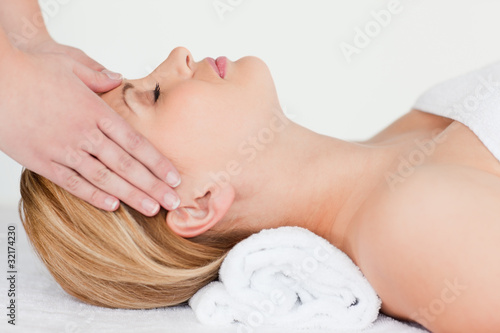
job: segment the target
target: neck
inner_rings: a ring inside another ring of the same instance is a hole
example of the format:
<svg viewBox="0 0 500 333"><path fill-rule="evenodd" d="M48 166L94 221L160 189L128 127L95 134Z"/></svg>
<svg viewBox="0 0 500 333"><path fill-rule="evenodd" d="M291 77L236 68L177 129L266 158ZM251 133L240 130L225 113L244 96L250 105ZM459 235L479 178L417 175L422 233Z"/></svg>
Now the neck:
<svg viewBox="0 0 500 333"><path fill-rule="evenodd" d="M291 123L278 141L261 160L241 188L249 189L246 193L242 193L241 205L247 206L242 211L246 213L245 223L258 230L283 226L297 226L305 228L328 240L339 249L347 253L345 246L345 233L350 221L365 199L379 182L384 179L384 172L389 168L388 164L395 157L394 148L369 146L340 140L315 133L296 124Z"/></svg>

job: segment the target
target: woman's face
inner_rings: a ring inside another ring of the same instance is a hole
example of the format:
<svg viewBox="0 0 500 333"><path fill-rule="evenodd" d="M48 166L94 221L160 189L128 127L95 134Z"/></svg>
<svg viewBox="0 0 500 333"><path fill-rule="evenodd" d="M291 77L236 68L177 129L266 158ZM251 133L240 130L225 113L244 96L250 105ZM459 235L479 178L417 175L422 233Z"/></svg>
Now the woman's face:
<svg viewBox="0 0 500 333"><path fill-rule="evenodd" d="M265 63L256 57L244 57L234 62L227 60L225 74L222 78L206 58L196 63L189 51L181 46L173 50L165 61L149 76L136 80L125 80L121 86L101 96L109 105L155 145L159 150L173 162L183 177L183 184L187 176L198 176L223 169L227 162L238 158L238 147L264 127L269 126L269 120L280 108L272 77Z"/></svg>

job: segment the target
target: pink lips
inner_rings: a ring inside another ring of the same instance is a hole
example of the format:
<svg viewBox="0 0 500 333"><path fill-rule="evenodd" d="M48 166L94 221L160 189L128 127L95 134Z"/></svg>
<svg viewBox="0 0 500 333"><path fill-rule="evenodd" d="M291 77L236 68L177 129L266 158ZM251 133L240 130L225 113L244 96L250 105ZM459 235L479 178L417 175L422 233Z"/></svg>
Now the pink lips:
<svg viewBox="0 0 500 333"><path fill-rule="evenodd" d="M212 58L208 57L206 58L209 63L217 74L222 78L224 78L226 73L226 70L227 58L223 56L220 57L219 57L215 60Z"/></svg>

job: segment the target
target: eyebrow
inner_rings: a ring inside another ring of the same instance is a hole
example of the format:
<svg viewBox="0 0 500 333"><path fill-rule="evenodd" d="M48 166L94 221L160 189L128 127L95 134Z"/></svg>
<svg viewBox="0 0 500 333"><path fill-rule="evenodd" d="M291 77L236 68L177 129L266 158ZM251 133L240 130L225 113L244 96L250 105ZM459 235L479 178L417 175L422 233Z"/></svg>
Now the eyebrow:
<svg viewBox="0 0 500 333"><path fill-rule="evenodd" d="M134 112L130 106L129 106L125 97L126 91L130 89L134 89L135 87L134 85L129 82L126 82L123 87L122 90L122 98L126 106L133 112Z"/></svg>

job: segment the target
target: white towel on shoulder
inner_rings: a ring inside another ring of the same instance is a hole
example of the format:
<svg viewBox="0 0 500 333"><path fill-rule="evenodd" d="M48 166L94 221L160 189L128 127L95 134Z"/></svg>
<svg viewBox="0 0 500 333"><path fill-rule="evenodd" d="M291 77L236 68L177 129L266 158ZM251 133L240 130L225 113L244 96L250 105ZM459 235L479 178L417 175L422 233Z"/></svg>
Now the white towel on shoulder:
<svg viewBox="0 0 500 333"><path fill-rule="evenodd" d="M376 293L359 269L348 256L324 239L305 229L298 227L281 227L274 229L267 229L253 235L239 243L230 251L221 266L219 274L220 281L213 282L201 289L190 299L189 304L200 322L210 325L234 325L238 327L238 332L251 332L254 327L275 327L286 328L356 330L367 328L377 319L381 303Z"/></svg>
<svg viewBox="0 0 500 333"><path fill-rule="evenodd" d="M433 86L420 96L414 105L415 109L445 117L458 121L469 127L496 158L500 161L500 62L496 62L487 66L445 81Z"/></svg>

